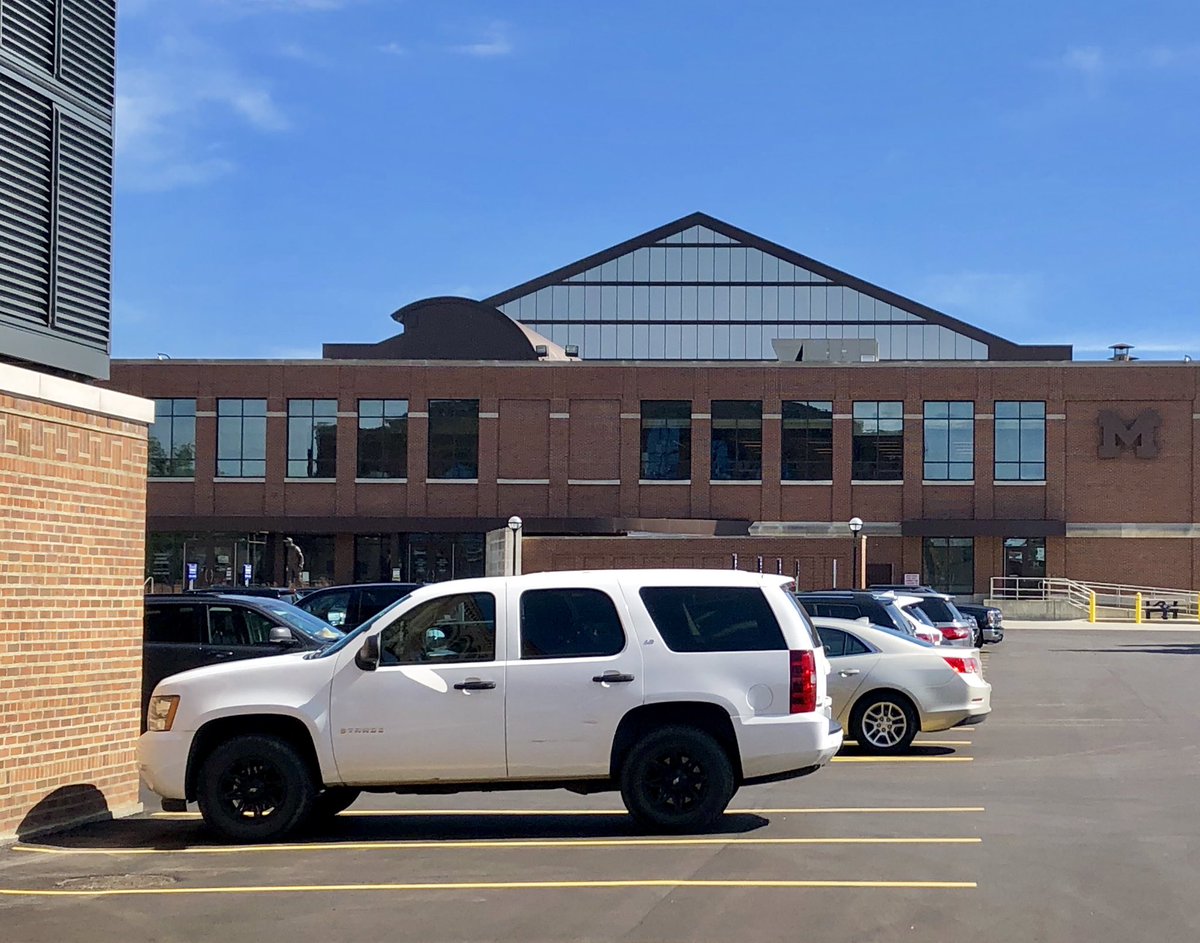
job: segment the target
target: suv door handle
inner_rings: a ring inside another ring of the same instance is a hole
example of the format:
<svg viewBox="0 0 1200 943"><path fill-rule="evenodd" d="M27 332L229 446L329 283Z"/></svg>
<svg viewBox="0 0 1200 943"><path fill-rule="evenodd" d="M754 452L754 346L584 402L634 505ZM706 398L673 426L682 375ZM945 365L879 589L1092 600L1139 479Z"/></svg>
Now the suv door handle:
<svg viewBox="0 0 1200 943"><path fill-rule="evenodd" d="M612 671L592 677L592 681L598 683L626 683L635 681L634 675Z"/></svg>
<svg viewBox="0 0 1200 943"><path fill-rule="evenodd" d="M234 657L235 652L231 650L210 650L209 654L215 658L221 659Z"/></svg>
<svg viewBox="0 0 1200 943"><path fill-rule="evenodd" d="M454 689L459 690L488 690L496 688L496 682L476 679L470 679L465 681L459 682L453 685Z"/></svg>
<svg viewBox="0 0 1200 943"><path fill-rule="evenodd" d="M861 669L853 668L848 669L843 669L839 670L839 675L844 678L860 674Z"/></svg>

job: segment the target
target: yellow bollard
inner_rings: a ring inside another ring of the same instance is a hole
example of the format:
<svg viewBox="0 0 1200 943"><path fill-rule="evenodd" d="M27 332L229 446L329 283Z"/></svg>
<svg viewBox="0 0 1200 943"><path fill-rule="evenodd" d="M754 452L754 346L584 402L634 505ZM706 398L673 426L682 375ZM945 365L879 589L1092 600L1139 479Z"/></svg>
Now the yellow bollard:
<svg viewBox="0 0 1200 943"><path fill-rule="evenodd" d="M1142 594L1139 592L1135 594L1135 605L1134 622L1139 625L1142 621Z"/></svg>
<svg viewBox="0 0 1200 943"><path fill-rule="evenodd" d="M1096 596L1095 592L1090 592L1089 596L1088 617L1088 621L1093 624L1097 621L1096 602Z"/></svg>

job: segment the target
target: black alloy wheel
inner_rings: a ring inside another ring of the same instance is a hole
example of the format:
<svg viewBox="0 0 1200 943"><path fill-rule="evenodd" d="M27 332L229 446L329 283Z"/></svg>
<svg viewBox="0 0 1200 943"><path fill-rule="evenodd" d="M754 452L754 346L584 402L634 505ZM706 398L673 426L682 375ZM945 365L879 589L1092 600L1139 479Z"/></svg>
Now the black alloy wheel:
<svg viewBox="0 0 1200 943"><path fill-rule="evenodd" d="M247 735L233 738L217 746L203 762L197 784L197 798L201 813L207 825L229 840L241 842L266 841L281 838L302 824L312 814L316 793L312 772L293 746L280 738L257 735Z"/></svg>
<svg viewBox="0 0 1200 943"><path fill-rule="evenodd" d="M726 753L710 734L696 728L672 725L649 732L630 750L621 773L621 793L627 808L640 824L652 830L682 832L703 830L719 820L732 797L735 787L732 765Z"/></svg>

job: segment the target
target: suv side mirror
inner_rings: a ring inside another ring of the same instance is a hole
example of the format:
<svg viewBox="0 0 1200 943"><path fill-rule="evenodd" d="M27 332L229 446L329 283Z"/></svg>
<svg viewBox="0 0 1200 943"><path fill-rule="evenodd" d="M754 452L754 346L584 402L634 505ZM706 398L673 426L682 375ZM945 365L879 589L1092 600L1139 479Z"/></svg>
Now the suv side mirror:
<svg viewBox="0 0 1200 943"><path fill-rule="evenodd" d="M355 658L355 663L362 671L375 671L380 662L380 647L378 634L371 634L365 638Z"/></svg>
<svg viewBox="0 0 1200 943"><path fill-rule="evenodd" d="M275 626L270 629L268 640L270 644L276 644L289 647L299 644L297 640L289 628L281 626Z"/></svg>

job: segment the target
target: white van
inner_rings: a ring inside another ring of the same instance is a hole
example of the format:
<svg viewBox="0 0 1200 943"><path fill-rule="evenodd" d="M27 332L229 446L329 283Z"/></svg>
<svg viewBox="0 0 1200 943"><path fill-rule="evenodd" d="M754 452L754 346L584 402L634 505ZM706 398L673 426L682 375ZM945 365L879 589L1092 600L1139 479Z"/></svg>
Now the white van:
<svg viewBox="0 0 1200 943"><path fill-rule="evenodd" d="M828 762L841 746L843 732L832 717L826 689L827 661L787 578L729 570L631 570L550 573L458 581L422 586L324 650L196 669L165 679L154 690L138 751L142 777L170 809L196 800L208 825L238 842L279 838L314 815L336 815L364 791L413 793L562 787L581 793L619 789L628 809L645 827L692 832L718 820L738 786L813 772Z"/></svg>

